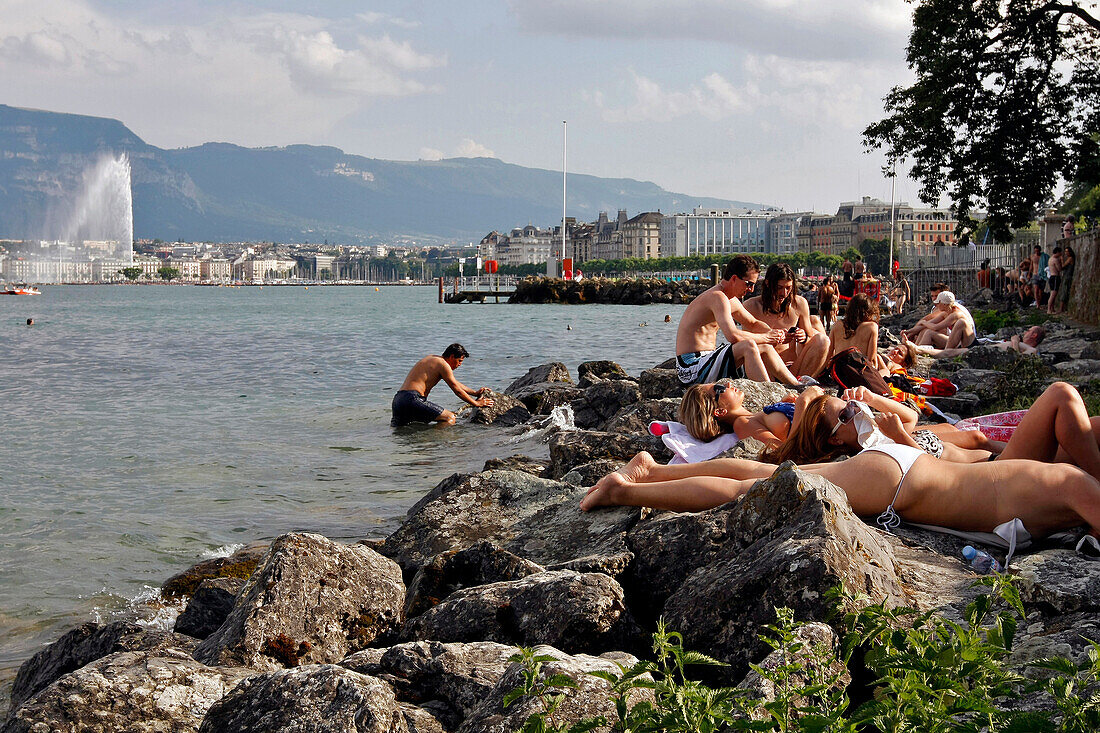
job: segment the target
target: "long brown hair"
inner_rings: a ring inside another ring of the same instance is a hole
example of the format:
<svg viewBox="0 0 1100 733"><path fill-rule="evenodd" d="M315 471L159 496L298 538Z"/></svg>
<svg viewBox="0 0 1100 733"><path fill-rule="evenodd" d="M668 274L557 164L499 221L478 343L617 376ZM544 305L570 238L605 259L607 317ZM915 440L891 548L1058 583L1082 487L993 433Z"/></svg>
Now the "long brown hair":
<svg viewBox="0 0 1100 733"><path fill-rule="evenodd" d="M919 352L914 344L907 340L898 345L904 350L904 355L900 366L906 369L910 369L916 365Z"/></svg>
<svg viewBox="0 0 1100 733"><path fill-rule="evenodd" d="M833 427L825 417L825 407L830 395L823 394L810 400L806 405L796 426L792 425L792 429L783 443L764 452L762 461L778 464L791 459L797 463L804 464L830 461L843 453L847 452L846 447L829 445Z"/></svg>
<svg viewBox="0 0 1100 733"><path fill-rule="evenodd" d="M682 398L678 411L679 421L684 424L690 434L698 440L707 441L712 440L722 433L725 426L717 421L713 413L717 405L712 386L699 384L691 386Z"/></svg>
<svg viewBox="0 0 1100 733"><path fill-rule="evenodd" d="M773 263L768 268L764 276L761 297L764 310L771 313L785 315L798 293L798 280L792 268L784 263ZM792 283L792 290L781 303L776 304L776 296L775 289L779 282L789 279Z"/></svg>
<svg viewBox="0 0 1100 733"><path fill-rule="evenodd" d="M869 321L879 321L878 305L864 294L857 294L851 298L846 308L845 315L843 321L846 338L851 338L860 324Z"/></svg>

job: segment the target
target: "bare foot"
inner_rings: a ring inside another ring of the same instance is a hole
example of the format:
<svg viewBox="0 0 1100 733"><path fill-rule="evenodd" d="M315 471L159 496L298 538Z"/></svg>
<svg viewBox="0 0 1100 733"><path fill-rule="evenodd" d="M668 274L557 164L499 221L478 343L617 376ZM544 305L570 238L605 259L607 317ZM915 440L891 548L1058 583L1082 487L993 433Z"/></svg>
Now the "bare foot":
<svg viewBox="0 0 1100 733"><path fill-rule="evenodd" d="M648 452L644 451L638 453L624 466L616 471L624 476L628 480L635 483L644 482L648 476L650 471L657 463L653 457Z"/></svg>
<svg viewBox="0 0 1100 733"><path fill-rule="evenodd" d="M580 502L580 508L584 511L601 506L611 506L616 505L613 495L619 487L626 485L628 481L623 475L617 472L613 472L602 478L595 486L594 485Z"/></svg>

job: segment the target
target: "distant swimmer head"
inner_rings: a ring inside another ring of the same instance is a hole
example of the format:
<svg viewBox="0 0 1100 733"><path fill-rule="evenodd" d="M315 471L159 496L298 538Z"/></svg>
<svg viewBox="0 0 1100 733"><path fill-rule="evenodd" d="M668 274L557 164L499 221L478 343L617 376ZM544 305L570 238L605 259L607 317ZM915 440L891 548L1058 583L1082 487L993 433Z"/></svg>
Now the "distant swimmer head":
<svg viewBox="0 0 1100 733"><path fill-rule="evenodd" d="M565 330L572 330L572 326L568 324L567 325L567 329Z"/></svg>
<svg viewBox="0 0 1100 733"><path fill-rule="evenodd" d="M666 323L670 323L672 319L671 320L671 315L666 314L666 316L664 318L664 322Z"/></svg>
<svg viewBox="0 0 1100 733"><path fill-rule="evenodd" d="M26 323L27 326L33 326L34 322L33 318L27 318Z"/></svg>

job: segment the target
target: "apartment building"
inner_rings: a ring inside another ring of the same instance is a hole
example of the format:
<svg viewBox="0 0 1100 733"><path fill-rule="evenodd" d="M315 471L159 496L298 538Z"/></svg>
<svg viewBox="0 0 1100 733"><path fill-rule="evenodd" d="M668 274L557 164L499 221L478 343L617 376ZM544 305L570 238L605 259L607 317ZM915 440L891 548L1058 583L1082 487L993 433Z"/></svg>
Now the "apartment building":
<svg viewBox="0 0 1100 733"><path fill-rule="evenodd" d="M768 221L775 213L708 209L697 206L690 214L667 215L662 218L660 234L660 256L667 257L706 254L732 254L765 251L768 237Z"/></svg>
<svg viewBox="0 0 1100 733"><path fill-rule="evenodd" d="M662 214L658 212L645 212L627 220L622 225L621 230L623 251L626 257L645 259L655 259L660 257L660 241Z"/></svg>

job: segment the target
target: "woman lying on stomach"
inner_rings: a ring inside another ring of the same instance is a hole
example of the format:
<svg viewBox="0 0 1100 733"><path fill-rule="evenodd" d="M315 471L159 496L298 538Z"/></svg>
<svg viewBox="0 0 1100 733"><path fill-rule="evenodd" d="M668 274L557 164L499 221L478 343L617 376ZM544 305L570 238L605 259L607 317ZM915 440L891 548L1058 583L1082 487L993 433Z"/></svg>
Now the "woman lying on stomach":
<svg viewBox="0 0 1100 733"><path fill-rule="evenodd" d="M803 465L802 469L822 476L845 491L854 510L865 517L892 512L909 521L973 531L989 531L1012 518L1020 518L1032 534L1039 537L1056 530L1087 523L1094 534L1100 531L1100 481L1071 463L1050 463L1061 456L1085 464L1099 459L1092 423L1067 396L1072 387L1057 382L1036 403L1038 417L1052 427L1052 438L1006 447L1006 455L993 462L962 463L936 458L915 447L891 442L888 438L863 439L871 445L844 462ZM676 511L701 511L734 500L775 469L770 464L726 458L701 464L659 466L642 453L621 470L603 477L580 502L583 510L605 505L645 506ZM866 413L854 402L818 394L810 398L801 419L780 450L771 453L774 460L814 461L836 455L843 447L859 449L862 435L872 434ZM888 434L904 433L898 414L881 415L876 424ZM737 479L714 473L738 473Z"/></svg>

